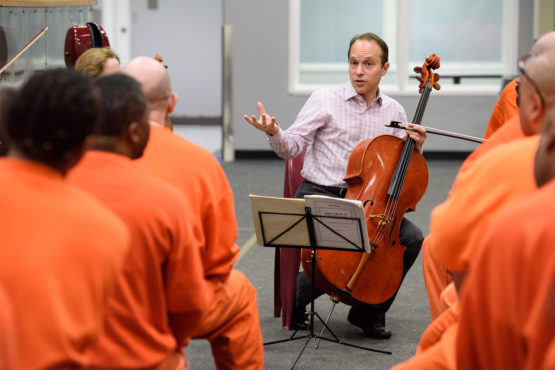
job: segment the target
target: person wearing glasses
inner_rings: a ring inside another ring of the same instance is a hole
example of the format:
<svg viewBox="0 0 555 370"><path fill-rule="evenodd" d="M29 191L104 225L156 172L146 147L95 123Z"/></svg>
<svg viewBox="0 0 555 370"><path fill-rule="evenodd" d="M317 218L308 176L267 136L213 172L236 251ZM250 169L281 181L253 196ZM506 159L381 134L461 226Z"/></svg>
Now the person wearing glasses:
<svg viewBox="0 0 555 370"><path fill-rule="evenodd" d="M548 51L536 57L532 57L519 64L520 104L519 115L525 137L504 144L490 150L477 159L463 174L457 177L447 200L432 211L430 229L433 236L430 252L437 262L441 264L452 273L457 293L465 282L466 274L477 261L475 246L482 240L483 236L497 216L537 189L534 177L534 157L538 147L539 133L547 112L555 104L555 51ZM394 369L412 369L424 364L439 363L451 368L455 361L455 342L459 328L458 320L459 304L457 300L450 308L440 314L430 325L423 334L417 350L417 356L398 366Z"/></svg>
<svg viewBox="0 0 555 370"><path fill-rule="evenodd" d="M434 234L430 233L424 241L422 248L423 271L429 303L431 317L432 321L438 317L440 313L452 304L457 299L451 276L449 272L442 263L439 263L430 252L434 243ZM500 128L485 142L480 145L464 162L458 172L457 179L465 177L465 173L470 169L476 160L492 149L500 145L529 135L527 125L523 129L519 113ZM522 60L521 66L528 64L536 57L546 51L555 50L555 30L544 35L534 44L530 50ZM518 83L521 78L516 78ZM455 180L454 189L457 180Z"/></svg>
<svg viewBox="0 0 555 370"><path fill-rule="evenodd" d="M555 321L553 302L555 294L555 230L553 223L555 213L555 108L551 108L543 125L534 165L534 176L539 189L517 205L500 215L476 248L479 258L469 274L466 285L461 294L461 314L456 348L457 368L464 369L507 369L511 368L526 369L555 369ZM490 333L486 336L480 332L486 325Z"/></svg>
<svg viewBox="0 0 555 370"><path fill-rule="evenodd" d="M503 89L494 107L484 135L484 139L489 139L497 130L510 121L513 117L518 116L518 78L513 78ZM541 54L541 52L549 49L551 44L555 43L555 30L542 36L532 47L527 56L537 55Z"/></svg>

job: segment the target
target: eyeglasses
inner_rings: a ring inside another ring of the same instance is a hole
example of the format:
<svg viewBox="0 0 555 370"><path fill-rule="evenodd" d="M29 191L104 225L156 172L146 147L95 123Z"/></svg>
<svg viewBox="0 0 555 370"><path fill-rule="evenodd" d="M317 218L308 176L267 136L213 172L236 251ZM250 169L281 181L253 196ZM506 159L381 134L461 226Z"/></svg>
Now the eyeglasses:
<svg viewBox="0 0 555 370"><path fill-rule="evenodd" d="M539 96L542 108L543 110L545 107L545 103L544 98L540 90L538 85L536 83L531 77L526 70L528 60L523 59L518 62L518 67L519 73L527 79L537 94Z"/></svg>

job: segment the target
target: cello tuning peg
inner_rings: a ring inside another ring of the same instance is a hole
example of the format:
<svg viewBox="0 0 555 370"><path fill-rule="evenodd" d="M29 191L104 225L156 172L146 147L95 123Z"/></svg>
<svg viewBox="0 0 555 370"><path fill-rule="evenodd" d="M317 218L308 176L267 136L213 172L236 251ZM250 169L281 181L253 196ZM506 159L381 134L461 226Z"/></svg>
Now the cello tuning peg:
<svg viewBox="0 0 555 370"><path fill-rule="evenodd" d="M433 85L433 86L436 90L440 90L441 86L439 83L435 82Z"/></svg>
<svg viewBox="0 0 555 370"><path fill-rule="evenodd" d="M419 74L422 73L422 67L420 66L415 66L413 69L414 72Z"/></svg>
<svg viewBox="0 0 555 370"><path fill-rule="evenodd" d="M440 75L438 73L434 73L434 81L439 81L440 79Z"/></svg>

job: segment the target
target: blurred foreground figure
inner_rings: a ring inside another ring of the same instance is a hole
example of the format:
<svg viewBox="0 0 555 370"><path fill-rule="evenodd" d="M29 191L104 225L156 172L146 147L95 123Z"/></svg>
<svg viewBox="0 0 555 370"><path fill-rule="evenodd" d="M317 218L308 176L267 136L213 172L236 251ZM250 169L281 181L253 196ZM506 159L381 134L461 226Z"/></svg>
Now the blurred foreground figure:
<svg viewBox="0 0 555 370"><path fill-rule="evenodd" d="M0 159L0 202L2 209L0 228L2 243L0 250L0 280L14 309L17 340L17 369L46 369L71 368L86 365L85 351L96 341L101 331L106 301L113 288L128 246L128 233L122 221L93 197L65 181L65 175L81 158L85 150L87 137L91 134L98 120L99 96L90 79L73 69L38 71L15 92L8 107L3 108L5 129L10 144L8 156Z"/></svg>

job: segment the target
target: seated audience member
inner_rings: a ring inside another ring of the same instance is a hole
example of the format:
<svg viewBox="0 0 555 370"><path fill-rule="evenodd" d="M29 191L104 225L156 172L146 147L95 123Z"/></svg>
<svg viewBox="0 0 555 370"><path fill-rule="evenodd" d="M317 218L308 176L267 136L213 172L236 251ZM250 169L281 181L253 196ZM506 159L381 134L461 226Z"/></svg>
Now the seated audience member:
<svg viewBox="0 0 555 370"><path fill-rule="evenodd" d="M0 203L2 207L0 262L0 282L4 287L16 314L15 319L17 362L17 369L45 369L76 368L87 364L85 351L97 340L102 328L103 316L107 298L111 294L128 248L128 232L122 221L91 195L66 182L65 175L81 159L86 147L86 142L98 120L99 94L90 79L71 69L54 69L34 73L16 92L8 107L1 108L5 113L3 120L10 144L8 156L0 159Z"/></svg>
<svg viewBox="0 0 555 370"><path fill-rule="evenodd" d="M544 125L535 158L535 179L540 189L500 216L478 243L476 263L472 266L468 279L462 288L460 306L461 313L457 338L456 354L458 369L540 369L543 362L546 369L549 351L555 340L555 233L553 222L555 218L555 109L552 108Z"/></svg>
<svg viewBox="0 0 555 370"><path fill-rule="evenodd" d="M494 107L487 127L484 135L484 139L489 139L493 134L495 132L512 118L518 114L518 80L516 77L504 87ZM555 30L544 35L535 43L527 54L527 56L536 56L548 50L552 49L555 42Z"/></svg>
<svg viewBox="0 0 555 370"><path fill-rule="evenodd" d="M208 307L207 285L204 279L199 249L189 220L192 214L182 194L175 188L151 173L133 160L141 156L148 140L150 130L148 105L140 84L131 77L121 74L114 74L96 79L95 84L100 89L102 118L93 136L91 147L82 160L68 175L68 181L88 191L112 210L125 222L130 232L130 251L123 265L123 272L119 277L114 294L109 299L106 312L105 331L97 344L87 353L93 368L122 369L153 368L165 364L178 353L183 358L182 347L201 317L202 311ZM170 325L171 320L187 323L177 332L172 332Z"/></svg>
<svg viewBox="0 0 555 370"><path fill-rule="evenodd" d="M521 68L520 85L520 106L519 113L523 131L528 137L513 140L488 151L475 161L472 165L462 176L458 176L447 200L433 210L430 229L433 236L430 252L439 263L452 273L457 291L463 283L467 272L476 261L476 245L495 218L535 191L536 187L533 175L534 156L538 145L538 134L545 119L547 109L555 103L555 51L546 52L535 58ZM416 355L408 361L400 365L395 369L412 369L428 367L430 358L450 369L455 360L454 342L459 316L458 299L455 303L433 321L423 334Z"/></svg>
<svg viewBox="0 0 555 370"><path fill-rule="evenodd" d="M517 77L508 83L503 89L493 109L488 125L484 134L484 139L489 139L493 134L497 130L512 118L518 114L518 86Z"/></svg>
<svg viewBox="0 0 555 370"><path fill-rule="evenodd" d="M74 68L77 70L90 77L97 77L109 74L120 72L120 63L119 58L113 50L107 47L101 48L90 48L80 55L75 64Z"/></svg>
<svg viewBox="0 0 555 370"><path fill-rule="evenodd" d="M525 116L533 118L536 127L529 128L530 123L521 120L523 113L519 111L519 114L514 117L506 123L494 133L488 141L480 145L465 161L461 167L450 192L447 201L451 196L460 179L468 177L468 173L472 168L477 159L488 153L492 149L509 142L530 135L537 134L538 126L542 121L542 117L537 117L537 112L524 112ZM428 295L431 316L432 320L438 317L441 312L441 295L443 291L452 281L450 274L447 270L446 266L440 263L431 251L436 246L441 249L440 242L436 240L433 230L424 241L422 251L422 255L424 278ZM523 60L529 63L542 54L549 51L555 50L555 30L542 36L533 46ZM525 77L521 76L518 79L521 84ZM539 112L545 114L545 109L541 109ZM434 216L433 211L431 223L433 224ZM436 209L440 209L443 205L439 205ZM537 77L543 79L541 75ZM531 118L526 118L529 122Z"/></svg>
<svg viewBox="0 0 555 370"><path fill-rule="evenodd" d="M190 222L196 222L201 231L198 235L203 263L204 275L209 287L210 304L199 325L194 331L193 338L209 339L217 369L262 369L264 364L263 357L263 344L256 301L256 291L242 272L232 269L240 250L235 243L237 232L232 191L223 169L213 154L197 145L174 134L167 128L163 127L164 121L173 110L178 97L172 92L169 74L162 64L150 57L139 57L132 60L123 68L123 72L132 76L142 84L151 109L150 117L151 135L144 154L138 161L147 168L179 189L192 207Z"/></svg>

